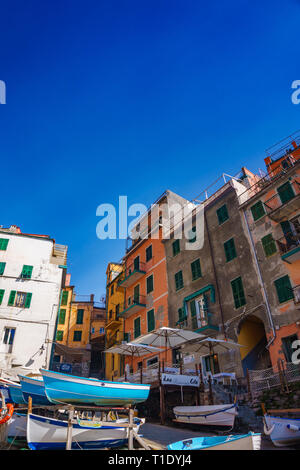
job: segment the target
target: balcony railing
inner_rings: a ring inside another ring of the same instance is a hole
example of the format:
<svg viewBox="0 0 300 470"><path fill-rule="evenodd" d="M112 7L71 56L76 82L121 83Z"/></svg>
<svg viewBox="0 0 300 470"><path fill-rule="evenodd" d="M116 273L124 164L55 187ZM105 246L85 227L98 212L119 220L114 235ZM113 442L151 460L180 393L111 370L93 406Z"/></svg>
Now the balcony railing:
<svg viewBox="0 0 300 470"><path fill-rule="evenodd" d="M211 320L212 314L208 312L207 312L204 317L199 318L195 316L190 318L182 318L184 319L178 321L176 324L179 328L192 330L197 331L201 331L205 330L210 329L218 331L219 330L218 326L212 324Z"/></svg>
<svg viewBox="0 0 300 470"><path fill-rule="evenodd" d="M287 185L284 189L277 193L268 200L263 203L269 216L274 220L278 222L282 221L286 217L297 209L299 204L300 188L300 183L295 180Z"/></svg>
<svg viewBox="0 0 300 470"><path fill-rule="evenodd" d="M145 274L146 274L146 270L145 263L141 262L134 262L126 268L124 274L119 281L118 284L123 287L129 287L132 285Z"/></svg>
<svg viewBox="0 0 300 470"><path fill-rule="evenodd" d="M300 247L300 234L295 234L291 232L281 238L277 240L276 241L281 255L283 255L294 249L298 247Z"/></svg>
<svg viewBox="0 0 300 470"><path fill-rule="evenodd" d="M143 308L146 307L146 296L142 295L136 295L125 303L124 302L124 306L123 311L120 312L120 315L127 317L132 314L136 313Z"/></svg>

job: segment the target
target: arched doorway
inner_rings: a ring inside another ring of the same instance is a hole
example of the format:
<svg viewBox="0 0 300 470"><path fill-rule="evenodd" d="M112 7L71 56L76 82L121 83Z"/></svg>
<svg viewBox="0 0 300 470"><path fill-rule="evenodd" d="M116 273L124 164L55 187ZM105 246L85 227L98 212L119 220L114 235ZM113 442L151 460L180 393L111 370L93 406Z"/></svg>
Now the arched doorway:
<svg viewBox="0 0 300 470"><path fill-rule="evenodd" d="M271 368L271 362L269 352L266 348L267 340L264 324L261 319L253 315L250 315L240 324L238 336L238 343L244 346L240 350L243 370L246 374L247 369L251 370Z"/></svg>

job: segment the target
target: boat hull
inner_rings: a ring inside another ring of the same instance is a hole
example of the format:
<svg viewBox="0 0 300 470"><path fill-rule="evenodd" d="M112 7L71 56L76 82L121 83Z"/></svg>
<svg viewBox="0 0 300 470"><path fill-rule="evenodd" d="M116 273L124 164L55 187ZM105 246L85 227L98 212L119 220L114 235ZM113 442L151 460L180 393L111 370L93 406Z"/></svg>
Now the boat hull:
<svg viewBox="0 0 300 470"><path fill-rule="evenodd" d="M194 438L176 442L169 445L167 447L168 450L177 450L175 451L184 450L230 450L260 450L261 444L261 435L257 433L251 433L243 435L222 436L204 437Z"/></svg>
<svg viewBox="0 0 300 470"><path fill-rule="evenodd" d="M235 419L237 413L236 408L234 404L230 404L226 405L197 406L185 407L175 407L173 411L176 417L177 422L203 425L216 426L233 427Z"/></svg>
<svg viewBox="0 0 300 470"><path fill-rule="evenodd" d="M63 403L92 404L100 406L106 406L127 405L140 403L145 401L148 397L150 389L150 385L140 384L135 384L123 382L112 382L73 376L52 371L41 369L45 386L46 395L50 402L58 404Z"/></svg>
<svg viewBox="0 0 300 470"><path fill-rule="evenodd" d="M118 425L118 421L111 423L102 421L101 425L89 426L77 424L73 424L72 431L72 449L95 449L119 447L126 443L128 439L128 428L124 426L124 422ZM33 450L49 450L53 449L62 450L66 448L68 422L40 416L32 414L28 414L27 425L27 440L29 448ZM139 419L134 428L135 432L138 432L140 426L144 421Z"/></svg>
<svg viewBox="0 0 300 470"><path fill-rule="evenodd" d="M43 380L39 380L35 379L29 377L19 376L23 397L26 403L28 403L29 395L32 399L32 405L53 405L48 399L45 392L45 386Z"/></svg>
<svg viewBox="0 0 300 470"><path fill-rule="evenodd" d="M265 429L265 433L269 435L274 445L278 447L287 446L300 445L300 419L296 419L280 417L265 415L264 419L266 424Z"/></svg>
<svg viewBox="0 0 300 470"><path fill-rule="evenodd" d="M22 392L21 385L16 384L14 385L10 385L8 386L10 397L13 403L18 404L26 404Z"/></svg>

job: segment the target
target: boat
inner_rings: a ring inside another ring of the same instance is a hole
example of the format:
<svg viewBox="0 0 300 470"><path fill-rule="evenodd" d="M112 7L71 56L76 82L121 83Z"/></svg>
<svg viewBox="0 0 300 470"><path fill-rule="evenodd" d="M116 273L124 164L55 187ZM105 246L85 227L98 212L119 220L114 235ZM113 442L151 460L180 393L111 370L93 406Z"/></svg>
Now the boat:
<svg viewBox="0 0 300 470"><path fill-rule="evenodd" d="M20 384L14 383L16 384L9 384L8 387L10 397L13 403L18 404L26 404L22 393L22 389Z"/></svg>
<svg viewBox="0 0 300 470"><path fill-rule="evenodd" d="M40 379L24 376L19 375L20 383L22 391L23 397L26 403L28 403L29 395L32 399L32 405L53 405L48 399L45 392L45 386L42 378Z"/></svg>
<svg viewBox="0 0 300 470"><path fill-rule="evenodd" d="M125 444L128 439L128 427L124 425L124 420L94 422L87 420L82 421L78 419L77 423L73 424L72 429L72 450L77 449L95 449L119 447ZM60 420L29 413L27 420L27 442L30 449L35 450L49 450L54 449L61 450L66 449L68 422L67 420ZM146 421L135 417L133 430L137 433L140 426Z"/></svg>
<svg viewBox="0 0 300 470"><path fill-rule="evenodd" d="M176 418L175 422L186 423L203 425L218 426L224 426L233 427L236 415L237 415L236 404L225 404L221 405L193 406L183 406L172 408Z"/></svg>
<svg viewBox="0 0 300 470"><path fill-rule="evenodd" d="M251 450L260 450L261 444L261 433L251 433L240 435L219 436L205 437L198 437L190 439L187 439L170 444L167 446L167 450L173 450L177 451L182 450Z"/></svg>
<svg viewBox="0 0 300 470"><path fill-rule="evenodd" d="M273 443L276 447L300 445L300 418L282 417L265 414L264 417L264 433L270 437Z"/></svg>
<svg viewBox="0 0 300 470"><path fill-rule="evenodd" d="M51 403L59 404L62 403L90 404L103 406L128 405L144 402L148 397L150 389L150 384L138 384L126 382L114 382L89 378L74 376L67 374L41 369L45 387L46 396Z"/></svg>

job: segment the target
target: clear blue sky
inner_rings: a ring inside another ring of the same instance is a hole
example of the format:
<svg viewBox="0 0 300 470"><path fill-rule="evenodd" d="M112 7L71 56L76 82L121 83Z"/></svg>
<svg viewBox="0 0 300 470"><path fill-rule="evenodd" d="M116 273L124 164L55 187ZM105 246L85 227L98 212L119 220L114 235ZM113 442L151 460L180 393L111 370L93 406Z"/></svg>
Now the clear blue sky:
<svg viewBox="0 0 300 470"><path fill-rule="evenodd" d="M105 271L108 262L121 259L126 241L99 241L96 236L96 207L102 203L117 203L119 195L128 195L129 203L139 202L149 205L167 188L191 199L223 172L234 174L244 165L254 171L263 166L264 150L271 145L299 128L300 107L291 103L291 82L300 78L299 55L300 2L296 0L278 1L219 0L212 2L197 0L53 0L1 1L0 58L0 78L7 84L7 105L0 105L1 199L0 225L17 224L25 232L50 234L59 243L69 245L69 269L78 294L96 293L97 301L105 291Z"/></svg>

